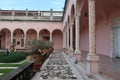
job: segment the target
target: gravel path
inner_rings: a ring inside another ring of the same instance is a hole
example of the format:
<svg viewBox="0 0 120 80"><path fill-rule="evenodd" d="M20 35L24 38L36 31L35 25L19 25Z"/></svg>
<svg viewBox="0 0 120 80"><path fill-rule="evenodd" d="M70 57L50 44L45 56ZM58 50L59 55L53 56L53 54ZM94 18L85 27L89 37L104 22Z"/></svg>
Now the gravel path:
<svg viewBox="0 0 120 80"><path fill-rule="evenodd" d="M65 55L63 53L59 52L53 52L51 56L50 54L50 56L45 62L41 68L41 71L36 73L34 77L33 76L32 80L82 80L82 78L80 76L79 72L74 68L73 64L69 62L68 58L65 58Z"/></svg>

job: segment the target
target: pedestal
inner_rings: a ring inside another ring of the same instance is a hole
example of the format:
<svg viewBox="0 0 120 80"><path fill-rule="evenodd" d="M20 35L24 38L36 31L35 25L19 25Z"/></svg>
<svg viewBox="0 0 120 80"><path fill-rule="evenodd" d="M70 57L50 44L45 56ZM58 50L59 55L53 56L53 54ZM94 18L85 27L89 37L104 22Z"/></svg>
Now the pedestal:
<svg viewBox="0 0 120 80"><path fill-rule="evenodd" d="M82 61L81 60L81 51L77 50L76 49L75 54L76 59L75 63Z"/></svg>
<svg viewBox="0 0 120 80"><path fill-rule="evenodd" d="M89 55L88 53L87 60L87 74L98 73L99 71L99 56L95 54L93 55Z"/></svg>

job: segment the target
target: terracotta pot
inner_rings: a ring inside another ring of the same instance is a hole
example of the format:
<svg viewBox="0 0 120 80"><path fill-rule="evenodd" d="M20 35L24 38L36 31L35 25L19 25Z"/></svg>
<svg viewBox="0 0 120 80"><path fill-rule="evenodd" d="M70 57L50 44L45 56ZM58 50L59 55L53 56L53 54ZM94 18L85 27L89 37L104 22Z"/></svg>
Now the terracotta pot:
<svg viewBox="0 0 120 80"><path fill-rule="evenodd" d="M40 71L40 68L42 64L41 62L36 62L33 64L33 68L35 72L36 72Z"/></svg>

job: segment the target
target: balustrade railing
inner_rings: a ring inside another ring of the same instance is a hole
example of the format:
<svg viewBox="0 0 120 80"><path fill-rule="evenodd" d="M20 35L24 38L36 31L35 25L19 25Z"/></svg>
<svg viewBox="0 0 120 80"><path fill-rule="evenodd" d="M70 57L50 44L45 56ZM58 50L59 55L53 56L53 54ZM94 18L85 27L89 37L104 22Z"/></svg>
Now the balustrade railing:
<svg viewBox="0 0 120 80"><path fill-rule="evenodd" d="M59 21L63 20L62 19L63 13L62 11L29 11L25 12L27 11L24 11L20 10L22 11L16 10L0 10L0 20L27 20L31 21L29 20L36 21L45 20L49 20L56 21L54 20Z"/></svg>
<svg viewBox="0 0 120 80"><path fill-rule="evenodd" d="M30 80L33 76L34 75L33 66L34 62L29 62L31 63L28 63L24 65L13 71L7 75L0 78L0 80Z"/></svg>

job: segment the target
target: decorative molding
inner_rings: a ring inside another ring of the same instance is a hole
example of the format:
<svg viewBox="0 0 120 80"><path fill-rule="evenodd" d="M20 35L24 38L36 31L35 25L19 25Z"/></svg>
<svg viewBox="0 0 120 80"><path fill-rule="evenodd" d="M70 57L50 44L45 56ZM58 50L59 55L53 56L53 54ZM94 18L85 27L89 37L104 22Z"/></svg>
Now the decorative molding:
<svg viewBox="0 0 120 80"><path fill-rule="evenodd" d="M116 56L114 52L114 44L113 31L113 27L119 27L120 25L120 17L113 19L110 21L111 31L111 51L109 56L111 57L115 57Z"/></svg>
<svg viewBox="0 0 120 80"><path fill-rule="evenodd" d="M119 17L117 18L116 18L110 21L110 26L113 27L120 25L120 17Z"/></svg>

